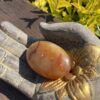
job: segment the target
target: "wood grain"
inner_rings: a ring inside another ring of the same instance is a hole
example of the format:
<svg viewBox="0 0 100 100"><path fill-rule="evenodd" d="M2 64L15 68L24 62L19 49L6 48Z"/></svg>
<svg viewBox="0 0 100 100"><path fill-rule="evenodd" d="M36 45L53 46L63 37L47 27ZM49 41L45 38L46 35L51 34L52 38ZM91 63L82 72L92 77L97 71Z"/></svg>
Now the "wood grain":
<svg viewBox="0 0 100 100"><path fill-rule="evenodd" d="M0 22L3 21L5 21L6 20L11 22L16 26L21 29L25 32L31 35L33 35L33 36L38 38L43 37L40 32L39 30L39 26L38 28L40 21L44 21L45 19L41 17L40 18L40 13L41 13L38 9L34 7L29 3L28 4L27 0L13 0L11 1L5 1L7 2L3 1L0 1Z"/></svg>

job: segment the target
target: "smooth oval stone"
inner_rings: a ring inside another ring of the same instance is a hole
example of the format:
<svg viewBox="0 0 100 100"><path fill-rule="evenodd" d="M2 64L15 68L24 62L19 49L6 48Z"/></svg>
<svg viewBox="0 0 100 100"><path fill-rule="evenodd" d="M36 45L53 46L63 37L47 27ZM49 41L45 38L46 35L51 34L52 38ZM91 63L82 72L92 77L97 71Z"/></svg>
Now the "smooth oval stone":
<svg viewBox="0 0 100 100"><path fill-rule="evenodd" d="M45 41L40 41L33 43L27 50L27 51L26 55L28 64L29 64L33 71L37 72L38 74L43 76L49 79L50 79L54 80L62 77L68 73L69 73L69 72L71 68L70 58L66 52L63 50L65 49L63 49L57 45L51 42Z"/></svg>

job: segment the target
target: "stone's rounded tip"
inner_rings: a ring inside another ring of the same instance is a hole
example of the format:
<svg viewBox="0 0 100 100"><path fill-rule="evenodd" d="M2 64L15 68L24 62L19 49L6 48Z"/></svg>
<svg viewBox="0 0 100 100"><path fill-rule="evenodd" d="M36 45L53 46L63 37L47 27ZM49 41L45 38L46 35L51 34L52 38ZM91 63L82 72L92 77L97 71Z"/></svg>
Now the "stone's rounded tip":
<svg viewBox="0 0 100 100"><path fill-rule="evenodd" d="M33 43L28 49L26 55L28 63L32 69L32 70L36 72L40 75L49 79L55 80L56 79L60 78L64 76L68 73L70 72L71 68L70 57L68 55L62 48L55 44L47 41L40 41Z"/></svg>

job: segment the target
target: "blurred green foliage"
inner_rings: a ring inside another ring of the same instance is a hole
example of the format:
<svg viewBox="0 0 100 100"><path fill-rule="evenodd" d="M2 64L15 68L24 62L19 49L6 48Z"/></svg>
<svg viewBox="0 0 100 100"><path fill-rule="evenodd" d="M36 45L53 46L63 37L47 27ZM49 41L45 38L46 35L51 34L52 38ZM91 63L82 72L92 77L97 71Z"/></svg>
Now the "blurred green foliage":
<svg viewBox="0 0 100 100"><path fill-rule="evenodd" d="M37 6L39 8L45 12L46 12L59 19L65 22L70 22L72 21L80 23L86 26L92 31L99 37L100 37L100 0L29 0L32 4L33 5Z"/></svg>

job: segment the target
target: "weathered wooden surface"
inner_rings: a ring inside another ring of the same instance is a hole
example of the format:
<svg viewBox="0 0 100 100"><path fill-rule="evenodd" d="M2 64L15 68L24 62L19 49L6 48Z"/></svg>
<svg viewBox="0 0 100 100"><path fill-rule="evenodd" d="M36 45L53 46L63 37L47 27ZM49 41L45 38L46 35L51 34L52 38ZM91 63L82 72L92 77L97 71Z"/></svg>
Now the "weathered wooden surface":
<svg viewBox="0 0 100 100"><path fill-rule="evenodd" d="M28 0L0 0L0 22L4 21L6 20L11 22L19 28L25 32L30 35L32 35L37 38L43 38L43 37L39 30L39 22L45 20L45 14L44 16L40 14L43 14L36 8L32 6L26 2ZM7 98L13 100L28 100L28 98L27 98L22 94L15 89L11 86L5 83L4 81L0 80L0 100L4 100L4 99L6 100ZM6 96L5 98L3 95L3 94ZM16 63L15 64L17 67ZM7 63L6 61L5 63ZM48 21L48 18L47 19Z"/></svg>
<svg viewBox="0 0 100 100"><path fill-rule="evenodd" d="M6 20L10 21L11 22L19 28L23 30L25 32L29 34L31 34L36 37L42 37L42 36L39 32L38 25L39 27L39 22L44 19L41 17L39 17L39 16L41 12L35 8L32 7L27 1L28 0L3 0L1 1L0 2L0 22Z"/></svg>

